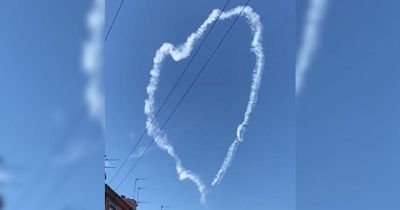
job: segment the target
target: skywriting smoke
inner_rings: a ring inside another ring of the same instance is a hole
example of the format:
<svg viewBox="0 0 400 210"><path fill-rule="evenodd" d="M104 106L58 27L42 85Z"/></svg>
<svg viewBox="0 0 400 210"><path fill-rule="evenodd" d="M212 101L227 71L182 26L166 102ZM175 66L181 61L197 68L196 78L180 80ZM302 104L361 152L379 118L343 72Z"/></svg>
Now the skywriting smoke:
<svg viewBox="0 0 400 210"><path fill-rule="evenodd" d="M216 185L221 181L231 164L237 149L239 145L239 143L243 141L243 137L247 126L249 122L250 116L256 104L259 90L261 83L262 76L264 64L264 56L262 44L262 33L263 27L261 23L259 15L253 11L250 7L246 7L243 11L242 15L246 17L251 28L251 31L253 35L253 39L251 43L251 51L255 54L256 60L255 66L252 73L252 78L251 89L243 121L238 125L236 132L236 137L233 142L230 146L221 167L212 181L212 185ZM223 20L239 14L242 7L237 7L237 8L222 14L220 18Z"/></svg>
<svg viewBox="0 0 400 210"><path fill-rule="evenodd" d="M256 55L256 63L252 75L253 76L250 95L243 121L237 128L236 137L234 141L230 147L222 165L212 183L214 185L220 182L231 164L239 143L243 141L243 137L246 127L249 122L250 115L255 106L259 89L261 82L264 59L263 49L261 44L262 40L262 25L258 14L250 7L239 6L231 10L223 12L215 8L201 26L187 38L186 42L178 46L168 43L164 43L157 51L153 60L153 67L150 71L150 79L147 88L148 97L145 101L144 111L147 117L146 125L148 128L147 132L149 136L153 137L157 145L174 159L179 180L189 180L195 183L200 193L200 200L203 205L206 201L206 187L200 177L191 171L184 168L181 160L175 151L173 146L169 142L165 131L158 133L160 126L156 120L152 121L155 115L155 94L157 90L161 71L162 63L167 56L171 56L176 62L188 57L192 51L193 47L212 23L216 21L219 16L219 20L225 20L241 14L247 19L254 37L251 43L251 51Z"/></svg>
<svg viewBox="0 0 400 210"><path fill-rule="evenodd" d="M325 15L325 11L329 0L310 0L310 4L306 16L306 20L299 49L297 56L296 65L296 96L300 95L303 89L304 84L306 75L308 71L316 50L318 46L319 39L319 35L322 22Z"/></svg>

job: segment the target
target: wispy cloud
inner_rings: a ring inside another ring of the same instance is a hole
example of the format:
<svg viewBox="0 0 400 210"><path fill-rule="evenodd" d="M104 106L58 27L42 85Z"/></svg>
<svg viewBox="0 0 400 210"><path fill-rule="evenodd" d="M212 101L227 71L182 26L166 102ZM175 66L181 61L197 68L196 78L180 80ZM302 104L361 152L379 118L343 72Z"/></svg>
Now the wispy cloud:
<svg viewBox="0 0 400 210"><path fill-rule="evenodd" d="M67 145L66 146L63 151L61 151L58 155L54 157L53 162L54 163L60 165L68 165L77 163L77 162L82 160L86 157L92 154L95 150L96 149L89 141L80 139L71 142Z"/></svg>
<svg viewBox="0 0 400 210"><path fill-rule="evenodd" d="M88 79L87 85L85 91L85 100L89 114L92 119L96 121L104 128L105 114L105 107L103 87L102 77L103 75L102 69L103 65L103 58L102 54L103 50L103 33L105 21L104 22L105 14L105 0L94 0L94 3L87 17L87 25L89 32L89 38L85 42L83 46L82 65L84 72Z"/></svg>
<svg viewBox="0 0 400 210"><path fill-rule="evenodd" d="M146 152L146 147L140 146L142 147L140 147L133 153L128 157L131 158L137 158L143 155L143 156L148 154L151 150L152 149L148 149Z"/></svg>
<svg viewBox="0 0 400 210"><path fill-rule="evenodd" d="M148 97L145 101L145 107L144 111L147 117L146 125L149 127L148 131L148 135L154 138L157 145L174 159L179 180L189 180L195 183L200 193L200 200L203 205L206 201L206 186L198 175L184 167L181 160L175 151L173 146L169 142L165 131L158 133L160 127L155 119L152 124L151 122L154 117L155 103L155 94L158 87L162 64L166 56L171 56L176 62L188 57L192 51L194 46L211 24L219 18L223 20L239 15L244 6L239 6L231 10L222 13L217 9L213 10L209 16L197 30L187 37L186 42L178 46L168 43L164 43L157 51L153 60L153 67L150 72L151 77L147 87L147 91ZM254 12L251 7L245 7L242 15L247 18L249 24L254 37L251 43L251 50L256 56L256 64L253 70L253 80L251 86L251 90L248 103L243 122L237 127L237 137L232 144L222 166L214 179L213 184L219 183L232 161L239 142L243 141L243 135L251 113L254 108L257 98L258 91L260 86L264 61L264 56L261 41L262 26L260 22L259 15Z"/></svg>
<svg viewBox="0 0 400 210"><path fill-rule="evenodd" d="M307 11L304 29L302 33L302 37L297 56L296 67L296 96L300 95L303 89L307 72L308 72L310 63L311 63L317 48L318 47L320 30L325 15L325 11L329 0L310 0L309 7Z"/></svg>

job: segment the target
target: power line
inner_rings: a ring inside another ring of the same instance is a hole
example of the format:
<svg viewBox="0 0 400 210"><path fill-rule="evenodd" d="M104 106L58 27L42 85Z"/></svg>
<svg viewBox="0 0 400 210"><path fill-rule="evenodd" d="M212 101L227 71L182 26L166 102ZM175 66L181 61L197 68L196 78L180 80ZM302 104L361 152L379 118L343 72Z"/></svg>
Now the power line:
<svg viewBox="0 0 400 210"><path fill-rule="evenodd" d="M121 0L119 7L114 17L110 27L108 31L104 40L104 42L107 40L110 33L112 29L117 18L121 8L125 0Z"/></svg>
<svg viewBox="0 0 400 210"><path fill-rule="evenodd" d="M218 49L226 38L229 33L238 19L240 17L244 10L247 6L250 0L247 0L247 2L233 22L225 33L223 37L209 57L206 62L203 66L201 70L197 74L182 97L181 97L179 101L170 114L167 118L166 120L158 130L155 136L152 140L148 145L145 150L139 157L126 175L121 181L118 185L117 190L126 179L139 162L150 148L159 134L163 129L170 119L182 102L185 97L190 91L193 86L200 76L204 71L206 67L213 57Z"/></svg>
<svg viewBox="0 0 400 210"><path fill-rule="evenodd" d="M161 105L156 112L154 116L150 122L146 127L142 133L140 137L134 146L130 151L120 167L110 180L109 184L112 184L111 183L119 173L124 166L131 155L137 147L140 142L141 142L147 131L154 121L155 119L166 103L166 102L170 97L180 81L186 72L205 41L217 22L222 12L224 11L231 0L228 0L223 7L223 8L217 18L213 23L203 39L202 40L195 52L184 69L184 71L182 71L180 75L163 101Z"/></svg>

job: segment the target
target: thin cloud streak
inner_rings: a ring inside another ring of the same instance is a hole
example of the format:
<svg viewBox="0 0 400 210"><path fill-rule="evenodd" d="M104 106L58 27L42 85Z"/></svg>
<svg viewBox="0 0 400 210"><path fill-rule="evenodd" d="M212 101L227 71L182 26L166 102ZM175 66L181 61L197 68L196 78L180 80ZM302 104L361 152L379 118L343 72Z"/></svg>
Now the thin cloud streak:
<svg viewBox="0 0 400 210"><path fill-rule="evenodd" d="M198 175L189 170L185 169L180 158L176 153L173 146L169 142L165 131L160 132L158 136L157 134L160 127L155 119L152 124L151 122L155 115L155 94L158 87L162 63L167 56L170 56L177 62L188 57L193 49L194 44L200 39L211 24L216 21L221 11L215 8L202 25L193 33L187 38L186 42L178 46L168 43L164 43L157 51L153 60L153 67L150 71L151 76L146 90L147 90L148 97L145 101L144 111L147 117L146 126L149 127L147 132L149 136L154 138L157 145L174 159L179 180L183 181L187 179L193 182L197 187L200 194L200 201L205 206L207 190L205 185ZM221 168L216 176L215 183L220 181L231 163L239 142L243 141L243 135L251 113L256 103L258 91L260 86L263 66L264 62L264 56L261 41L262 26L260 22L258 14L253 11L251 7L246 7L243 11L242 15L246 17L251 27L252 32L254 36L251 50L256 56L256 66L253 70L253 79L251 87L251 91L248 104L243 121L238 127L237 132L237 138L231 146ZM220 15L220 19L224 20L240 14L244 6L239 6L231 10L224 12Z"/></svg>
<svg viewBox="0 0 400 210"><path fill-rule="evenodd" d="M71 142L63 148L63 151L60 151L52 160L55 165L60 165L62 166L75 164L89 156L95 152L97 148L91 145L89 141L84 139L78 139L76 140Z"/></svg>
<svg viewBox="0 0 400 210"><path fill-rule="evenodd" d="M89 32L89 39L85 41L83 46L82 65L83 70L87 77L88 81L85 91L85 100L87 107L89 115L92 119L99 123L104 130L105 118L105 107L102 77L103 75L102 69L103 65L103 58L102 54L103 48L103 35L105 20L105 0L94 0L94 2L90 12L88 13L87 20L87 25Z"/></svg>
<svg viewBox="0 0 400 210"><path fill-rule="evenodd" d="M300 47L297 57L296 64L296 96L300 95L303 89L307 72L308 72L310 63L311 63L318 46L319 40L320 29L322 24L328 2L328 0L310 0L310 4L306 16L306 21L301 40Z"/></svg>
<svg viewBox="0 0 400 210"><path fill-rule="evenodd" d="M144 147L139 147L136 152L135 152L129 156L130 159L134 158L138 158L138 157L146 155L150 152L151 152L151 149L148 149L146 152L146 147L142 146Z"/></svg>

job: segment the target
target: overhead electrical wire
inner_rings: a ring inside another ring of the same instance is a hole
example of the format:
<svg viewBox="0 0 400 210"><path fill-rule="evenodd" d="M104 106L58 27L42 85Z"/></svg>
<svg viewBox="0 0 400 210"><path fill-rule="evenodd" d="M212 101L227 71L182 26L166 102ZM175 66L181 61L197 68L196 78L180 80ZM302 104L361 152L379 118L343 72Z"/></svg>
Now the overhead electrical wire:
<svg viewBox="0 0 400 210"><path fill-rule="evenodd" d="M113 20L106 35L104 39L104 42L107 41L107 40L112 29L117 18L125 0L121 0L120 4L116 13L114 16Z"/></svg>

